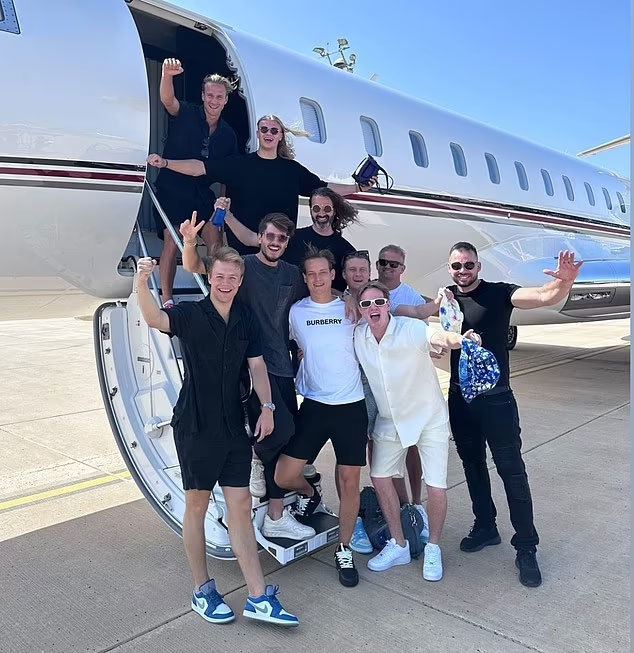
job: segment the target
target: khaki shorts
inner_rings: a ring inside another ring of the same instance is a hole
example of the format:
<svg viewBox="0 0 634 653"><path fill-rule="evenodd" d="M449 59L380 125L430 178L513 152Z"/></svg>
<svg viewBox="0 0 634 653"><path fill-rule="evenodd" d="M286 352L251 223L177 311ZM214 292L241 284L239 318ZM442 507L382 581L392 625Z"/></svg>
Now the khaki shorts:
<svg viewBox="0 0 634 653"><path fill-rule="evenodd" d="M449 421L447 423L438 427L424 430L416 443L421 459L424 481L428 486L445 489L447 485L447 468L450 432ZM407 449L403 447L397 436L396 440L376 438L373 443L373 452L370 473L371 477L383 478L403 475Z"/></svg>

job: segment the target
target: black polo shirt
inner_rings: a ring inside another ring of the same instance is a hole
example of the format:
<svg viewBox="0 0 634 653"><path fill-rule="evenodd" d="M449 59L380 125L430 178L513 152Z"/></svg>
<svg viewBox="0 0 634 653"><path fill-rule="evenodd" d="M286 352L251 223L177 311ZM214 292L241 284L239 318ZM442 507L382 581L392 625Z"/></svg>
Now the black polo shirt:
<svg viewBox="0 0 634 653"><path fill-rule="evenodd" d="M171 333L179 338L185 371L183 384L174 411L172 426L184 432L192 433L207 432L222 434L222 423L224 419L232 435L238 437L245 437L244 415L240 397L240 372L247 358L262 356L262 351L259 326L250 309L239 301L234 301L226 324L208 297L196 302L182 302L169 309L164 309L169 319Z"/></svg>
<svg viewBox="0 0 634 653"><path fill-rule="evenodd" d="M179 113L175 116L170 115L168 125L168 133L163 152L163 158L178 160L186 159L209 160L223 159L238 154L237 138L233 129L221 117L213 133L209 136L209 127L202 105L193 104L183 101L179 101L180 105ZM157 180L157 187L178 186L195 184L208 187L209 183L204 176L195 178L172 171L164 168L160 170ZM207 157L202 155L208 151Z"/></svg>

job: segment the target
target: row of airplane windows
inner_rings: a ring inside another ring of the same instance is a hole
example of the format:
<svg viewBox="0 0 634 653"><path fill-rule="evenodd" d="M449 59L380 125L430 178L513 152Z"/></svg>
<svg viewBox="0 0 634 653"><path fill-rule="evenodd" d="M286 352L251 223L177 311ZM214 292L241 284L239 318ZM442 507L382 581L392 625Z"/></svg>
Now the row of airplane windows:
<svg viewBox="0 0 634 653"><path fill-rule="evenodd" d="M322 110L318 103L307 98L299 98L305 130L309 133L310 140L321 143L326 142L326 131ZM378 124L373 119L366 116L359 116L366 152L371 155L379 157L384 153ZM414 162L418 167L426 168L430 165L425 140L421 133L410 129L409 134ZM468 177L467 161L462 146L452 141L449 145L456 174L463 177ZM501 177L497 161L493 154L485 152L484 157L491 183L500 185ZM514 164L520 190L529 191L529 179L524 165L518 160ZM545 193L551 197L555 195L555 189L552 178L548 170L542 168L540 171ZM561 175L568 201L574 202L576 197L572 182L568 176ZM585 193L589 205L594 207L596 203L594 192L589 182L584 182ZM612 198L607 188L601 187L605 205L610 212L613 208ZM625 215L627 208L621 192L616 191L620 211Z"/></svg>

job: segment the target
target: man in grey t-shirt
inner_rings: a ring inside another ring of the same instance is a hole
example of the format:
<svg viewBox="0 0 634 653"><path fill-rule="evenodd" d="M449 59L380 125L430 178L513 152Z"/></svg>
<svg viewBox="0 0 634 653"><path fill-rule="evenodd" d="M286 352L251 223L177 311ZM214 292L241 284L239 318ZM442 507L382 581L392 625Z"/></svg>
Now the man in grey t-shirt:
<svg viewBox="0 0 634 653"><path fill-rule="evenodd" d="M274 413L274 431L267 437L254 443L255 454L250 492L255 496L269 495L268 512L261 531L266 537L282 537L299 540L315 536L315 530L300 523L287 511L282 508L285 491L274 482L275 467L280 454L295 432L294 419L297 412L297 403L294 380L294 372L289 350L288 323L289 310L293 303L309 295L298 267L281 260L295 227L288 217L281 213L272 213L265 216L259 225L260 252L244 257L245 273L237 297L251 308L261 325L263 353L269 375ZM194 219L182 223L180 230L184 240L183 262L185 269L191 272L204 272L204 264L195 251L195 238L198 227ZM252 432L262 409L258 398L253 392L247 403L247 412ZM259 466L263 466L265 485L257 481Z"/></svg>

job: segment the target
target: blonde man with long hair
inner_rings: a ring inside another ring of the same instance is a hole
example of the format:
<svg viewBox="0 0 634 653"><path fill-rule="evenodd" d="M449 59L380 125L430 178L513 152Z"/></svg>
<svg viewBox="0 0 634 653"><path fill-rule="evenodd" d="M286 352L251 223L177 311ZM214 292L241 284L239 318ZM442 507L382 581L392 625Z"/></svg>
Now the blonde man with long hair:
<svg viewBox="0 0 634 653"><path fill-rule="evenodd" d="M295 226L297 222L299 195L309 197L317 188L328 187L343 196L369 189L373 184L361 187L356 184L343 184L329 183L321 179L294 159L292 136L308 136L306 132L287 127L280 118L271 113L261 117L256 123L258 148L256 152L218 162L210 161L166 159L155 154L148 156L148 164L183 174L196 177L205 175L208 182L220 182L226 185L233 215L248 229L257 233L260 221L267 213L280 212L288 216ZM243 245L232 232L227 231L227 243L242 253L256 253L256 248Z"/></svg>

